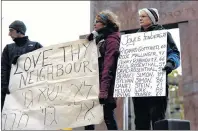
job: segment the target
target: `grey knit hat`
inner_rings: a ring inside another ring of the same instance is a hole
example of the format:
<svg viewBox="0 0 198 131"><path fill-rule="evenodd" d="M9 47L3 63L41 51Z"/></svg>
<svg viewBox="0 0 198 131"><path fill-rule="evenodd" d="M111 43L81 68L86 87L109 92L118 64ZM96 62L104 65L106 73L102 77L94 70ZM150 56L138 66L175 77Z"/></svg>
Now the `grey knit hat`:
<svg viewBox="0 0 198 131"><path fill-rule="evenodd" d="M24 23L22 21L16 20L10 24L9 28L12 28L16 30L25 35L26 31L26 27Z"/></svg>

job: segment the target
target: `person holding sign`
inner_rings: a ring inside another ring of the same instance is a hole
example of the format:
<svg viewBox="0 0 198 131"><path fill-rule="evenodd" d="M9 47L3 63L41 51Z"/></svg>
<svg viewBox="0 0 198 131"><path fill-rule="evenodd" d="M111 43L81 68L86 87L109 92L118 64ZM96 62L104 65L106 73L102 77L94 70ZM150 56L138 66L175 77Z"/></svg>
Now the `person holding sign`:
<svg viewBox="0 0 198 131"><path fill-rule="evenodd" d="M21 21L17 20L13 22L12 22L9 27L9 35L12 39L14 42L15 43L8 44L4 49L1 56L1 112L3 108L6 95L6 94L10 94L8 86L9 86L9 81L10 73L12 65L17 63L17 59L22 55L29 52L33 51L42 47L42 46L40 43L31 41L28 39L28 36L25 36L26 30L26 25Z"/></svg>
<svg viewBox="0 0 198 131"><path fill-rule="evenodd" d="M168 90L168 82L166 82L166 96L154 97L134 97L133 100L134 106L135 120L136 130L148 130L151 128L150 126L150 122L152 122L152 128L153 127L155 122L164 119L167 106ZM159 17L158 10L154 8L144 8L139 10L139 19L141 28L137 31L140 32L145 32L158 30L162 30L164 29L162 25L157 24ZM170 73L180 65L180 53L170 33L168 31L167 33L167 62L163 70L166 71L167 76Z"/></svg>
<svg viewBox="0 0 198 131"><path fill-rule="evenodd" d="M113 13L110 11L101 11L96 17L96 18L94 26L95 30L86 38L90 41L95 40L98 48L98 57L99 65L100 91L99 96L100 104L104 104L104 119L108 130L116 130L118 129L116 121L114 117L114 110L116 107L116 100L113 96L114 86L116 73L118 57L119 56L120 38L119 28L119 24L117 20L117 16ZM90 125L85 127L85 130L92 130L94 129L94 125Z"/></svg>

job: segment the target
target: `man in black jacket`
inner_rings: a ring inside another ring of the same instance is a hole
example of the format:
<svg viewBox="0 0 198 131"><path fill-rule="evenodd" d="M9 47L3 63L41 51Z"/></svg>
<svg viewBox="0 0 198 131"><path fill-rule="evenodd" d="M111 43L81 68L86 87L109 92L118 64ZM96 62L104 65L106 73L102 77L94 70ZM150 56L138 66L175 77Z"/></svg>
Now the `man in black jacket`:
<svg viewBox="0 0 198 131"><path fill-rule="evenodd" d="M37 42L30 41L28 38L28 36L25 36L26 28L25 24L21 21L17 20L10 24L9 29L9 35L12 39L14 42L15 43L7 44L2 53L1 60L1 111L2 111L6 95L6 94L10 94L8 86L9 86L9 82L11 67L12 64L16 64L17 60L19 56L29 52L33 51L37 49L42 48L42 45Z"/></svg>

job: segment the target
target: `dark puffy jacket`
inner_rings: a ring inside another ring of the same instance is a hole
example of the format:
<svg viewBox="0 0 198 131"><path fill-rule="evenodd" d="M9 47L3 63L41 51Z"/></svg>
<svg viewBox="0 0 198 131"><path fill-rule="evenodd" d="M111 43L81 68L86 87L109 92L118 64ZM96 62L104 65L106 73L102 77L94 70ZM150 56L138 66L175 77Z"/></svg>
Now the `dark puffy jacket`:
<svg viewBox="0 0 198 131"><path fill-rule="evenodd" d="M2 53L1 60L1 91L5 93L8 93L9 80L10 76L11 66L13 61L16 56L19 56L29 52L33 51L37 49L42 48L42 45L40 43L31 41L28 38L28 36L26 36L22 38L18 38L14 39L15 43L7 44Z"/></svg>

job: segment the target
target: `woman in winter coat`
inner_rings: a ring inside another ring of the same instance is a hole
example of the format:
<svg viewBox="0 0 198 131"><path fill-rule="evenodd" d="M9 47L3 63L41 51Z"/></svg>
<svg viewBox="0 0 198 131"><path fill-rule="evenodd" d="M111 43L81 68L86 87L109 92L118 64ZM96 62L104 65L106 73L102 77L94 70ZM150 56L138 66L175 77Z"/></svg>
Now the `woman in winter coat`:
<svg viewBox="0 0 198 131"><path fill-rule="evenodd" d="M167 106L168 90L168 81L166 84L166 96L158 97L137 97L133 98L134 109L136 130L148 130L151 128L150 126L151 121L154 128L154 122L164 119ZM154 8L145 8L139 10L139 19L141 28L137 31L140 32L145 32L158 30L162 30L164 29L162 25L157 24L159 17L158 10ZM180 53L170 33L168 31L167 33L167 62L164 68L163 67L164 72L165 70L167 75L170 73L180 65Z"/></svg>
<svg viewBox="0 0 198 131"><path fill-rule="evenodd" d="M115 79L116 74L117 64L119 53L120 40L119 25L117 18L117 17L113 12L106 10L107 11L103 11L96 15L94 26L94 31L86 38L90 41L95 40L97 45L98 51L99 74L99 79L100 87L99 96L100 104L103 104L104 110L104 119L108 130L116 130L118 129L116 121L114 115L114 110L116 107L116 100L113 96ZM94 130L94 125L90 125L85 127L85 130Z"/></svg>

